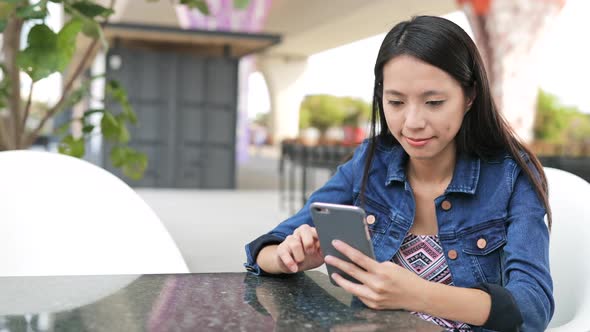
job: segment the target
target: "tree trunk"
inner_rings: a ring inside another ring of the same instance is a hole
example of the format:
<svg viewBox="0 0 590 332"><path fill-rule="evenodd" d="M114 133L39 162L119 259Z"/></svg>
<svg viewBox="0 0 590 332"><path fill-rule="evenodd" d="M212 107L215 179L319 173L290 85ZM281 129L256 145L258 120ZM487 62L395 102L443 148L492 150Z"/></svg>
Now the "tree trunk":
<svg viewBox="0 0 590 332"><path fill-rule="evenodd" d="M9 115L8 119L4 120L0 129L0 146L5 149L17 149L21 147L22 130L20 125L21 123L21 100L20 77L20 71L17 62L17 56L20 49L20 37L23 23L22 19L17 18L14 13L7 21L7 25L3 34L3 45L2 50L4 62L6 69L6 75L5 79L9 80L10 86L7 103Z"/></svg>
<svg viewBox="0 0 590 332"><path fill-rule="evenodd" d="M564 4L563 0L459 0L470 22L475 35L476 42L485 61L493 97L498 107L519 136L527 143L533 140L533 128L538 90L538 68L534 68L536 60L535 46L541 38L553 19L557 16Z"/></svg>

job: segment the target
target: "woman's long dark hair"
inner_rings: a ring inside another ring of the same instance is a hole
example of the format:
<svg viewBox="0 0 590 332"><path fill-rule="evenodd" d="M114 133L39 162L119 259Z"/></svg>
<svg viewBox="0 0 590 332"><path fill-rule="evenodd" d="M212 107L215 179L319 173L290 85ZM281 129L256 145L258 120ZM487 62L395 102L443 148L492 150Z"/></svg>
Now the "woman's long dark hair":
<svg viewBox="0 0 590 332"><path fill-rule="evenodd" d="M551 212L548 200L548 187L546 177L542 166L538 159L518 138L514 131L497 109L493 101L483 61L473 41L461 27L446 19L433 16L418 16L395 25L386 36L379 50L374 70L375 77L368 157L365 164L361 189L361 200L363 200L371 163L378 140L390 141L395 145L399 144L389 130L385 119L382 99L383 89L383 66L391 59L400 55L409 55L444 71L453 77L462 87L465 95L476 94L471 108L465 115L460 129L456 137L457 152L472 155L484 159L495 156L507 150L533 183L536 192L546 208L549 230L552 223ZM530 165L520 153L525 152L528 156Z"/></svg>

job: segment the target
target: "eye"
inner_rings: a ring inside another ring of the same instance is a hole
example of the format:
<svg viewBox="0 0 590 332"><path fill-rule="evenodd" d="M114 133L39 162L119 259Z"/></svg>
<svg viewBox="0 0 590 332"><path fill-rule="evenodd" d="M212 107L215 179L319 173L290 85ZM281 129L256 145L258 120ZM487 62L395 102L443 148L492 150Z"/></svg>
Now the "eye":
<svg viewBox="0 0 590 332"><path fill-rule="evenodd" d="M389 100L388 103L389 105L396 106L400 106L404 104L402 101L396 100Z"/></svg>
<svg viewBox="0 0 590 332"><path fill-rule="evenodd" d="M428 101L425 103L433 107L441 106L445 101L446 100L435 100L431 101Z"/></svg>

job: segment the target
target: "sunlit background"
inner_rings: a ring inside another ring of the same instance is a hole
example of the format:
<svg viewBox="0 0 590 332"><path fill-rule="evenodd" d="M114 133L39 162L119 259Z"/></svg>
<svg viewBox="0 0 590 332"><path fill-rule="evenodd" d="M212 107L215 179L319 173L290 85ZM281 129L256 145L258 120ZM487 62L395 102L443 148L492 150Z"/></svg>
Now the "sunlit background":
<svg viewBox="0 0 590 332"><path fill-rule="evenodd" d="M568 0L557 19L547 32L539 46L542 54L537 64L540 75L540 87L558 96L563 103L579 107L584 113L590 113L590 97L587 80L590 76L590 66L587 61L590 57L590 44L583 41L580 34L590 30L590 22L587 18L587 14L590 10L590 2L583 0ZM372 98L373 68L377 52L385 34L378 35L316 54L309 58L309 65L305 78L305 95L324 94L357 97L369 102ZM252 120L260 113L270 112L270 102L264 78L260 72L255 72L249 76L248 115ZM457 11L444 16L459 25L473 37L471 28L463 12Z"/></svg>

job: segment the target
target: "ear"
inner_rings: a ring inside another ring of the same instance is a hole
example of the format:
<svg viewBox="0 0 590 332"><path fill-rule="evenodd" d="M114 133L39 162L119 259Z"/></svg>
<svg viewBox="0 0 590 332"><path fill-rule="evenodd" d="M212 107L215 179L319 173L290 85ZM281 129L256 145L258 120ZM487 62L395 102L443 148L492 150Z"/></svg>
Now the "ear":
<svg viewBox="0 0 590 332"><path fill-rule="evenodd" d="M465 112L466 113L471 110L472 105L476 97L476 91L475 86L470 88L466 97L466 101Z"/></svg>
<svg viewBox="0 0 590 332"><path fill-rule="evenodd" d="M474 99L468 99L466 105L465 109L465 113L469 112L471 109Z"/></svg>

